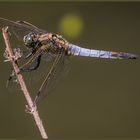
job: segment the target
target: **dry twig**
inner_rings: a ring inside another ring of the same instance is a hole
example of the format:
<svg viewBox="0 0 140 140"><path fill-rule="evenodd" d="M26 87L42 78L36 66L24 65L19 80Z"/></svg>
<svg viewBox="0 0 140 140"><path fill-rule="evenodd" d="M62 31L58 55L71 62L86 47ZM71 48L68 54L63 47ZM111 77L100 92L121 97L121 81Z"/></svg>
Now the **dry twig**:
<svg viewBox="0 0 140 140"><path fill-rule="evenodd" d="M18 80L22 91L25 97L28 104L29 105L26 105L27 108L33 116L33 117L38 128L43 139L47 139L48 137L46 133L41 120L38 113L37 106L34 105L29 93L26 87L26 85L23 78L22 73L21 75L20 70L17 64L16 63L15 59L15 55L12 49L9 38L8 33L8 27L2 29L3 37L5 42L6 48L6 52L8 52L9 60L10 61L11 61L13 68L15 72L15 74Z"/></svg>

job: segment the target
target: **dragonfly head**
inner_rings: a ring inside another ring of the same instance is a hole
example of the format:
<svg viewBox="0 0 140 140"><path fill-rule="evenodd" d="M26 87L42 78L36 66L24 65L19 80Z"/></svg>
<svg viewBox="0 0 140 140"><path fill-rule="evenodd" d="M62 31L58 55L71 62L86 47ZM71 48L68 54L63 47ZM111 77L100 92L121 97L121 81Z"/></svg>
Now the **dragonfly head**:
<svg viewBox="0 0 140 140"><path fill-rule="evenodd" d="M26 46L26 47L30 48L34 48L36 46L38 35L36 33L32 32L24 36L23 41Z"/></svg>

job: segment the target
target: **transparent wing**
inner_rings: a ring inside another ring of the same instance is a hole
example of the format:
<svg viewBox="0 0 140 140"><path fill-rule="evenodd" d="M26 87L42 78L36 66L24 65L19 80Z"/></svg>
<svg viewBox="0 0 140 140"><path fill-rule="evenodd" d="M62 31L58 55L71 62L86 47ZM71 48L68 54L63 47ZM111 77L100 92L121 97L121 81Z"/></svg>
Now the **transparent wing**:
<svg viewBox="0 0 140 140"><path fill-rule="evenodd" d="M8 26L10 30L10 32L13 32L18 39L22 41L23 41L23 37L27 34L31 32L40 33L46 33L46 31L38 28L38 27L35 26L30 23L29 23L25 21L19 21L15 22L7 19L1 18L0 19L0 28L2 28L6 26Z"/></svg>
<svg viewBox="0 0 140 140"><path fill-rule="evenodd" d="M37 87L36 89L37 91L39 87L38 87L38 83L40 85L41 82L42 84L43 79L46 75L46 73L48 73L52 64L56 57L57 56L50 53L46 53L48 54L43 54L41 58L40 66L35 70L30 72L27 72L23 73L24 77L25 77L26 83L28 83L30 85L29 88L33 89L31 88L35 86L33 85L37 85L34 87Z"/></svg>
<svg viewBox="0 0 140 140"><path fill-rule="evenodd" d="M64 77L68 72L70 67L69 66L69 61L67 56L64 55L66 54L61 54L61 57L60 57L58 62L55 65L52 72L47 80L46 82L45 80L45 83L39 92L40 93L36 96L35 101L36 105L37 104L49 94L54 88L55 86L56 88L57 83L64 78ZM45 77L49 75L48 74L50 71L52 67L52 65L49 70L45 76ZM57 59L55 58L59 56L57 56L55 57L53 62Z"/></svg>
<svg viewBox="0 0 140 140"><path fill-rule="evenodd" d="M0 19L0 28L7 26L9 27L11 41L13 48L16 47L14 48L20 47L23 52L23 56L24 55L30 51L24 46L23 41L23 37L27 34L31 32L40 33L47 33L47 32L41 29L40 29L33 25L24 21L19 21L15 22L7 19L1 18ZM37 70L30 72L26 72L23 74L25 78L28 88L34 92L37 92L47 73L49 73L49 71L53 63L57 56L57 55L49 53L48 54L44 54L42 57L43 60L45 60L45 61L41 61L41 65ZM52 91L58 82L58 81L64 77L68 71L68 61L67 57L63 54L57 64L54 71L47 82L45 84L42 89L40 94L36 101L37 102L41 101L42 99ZM29 60L24 60L24 58L20 60L20 64L22 65L23 64Z"/></svg>
<svg viewBox="0 0 140 140"><path fill-rule="evenodd" d="M0 19L0 28L6 27L7 26L9 27L8 31L9 31L10 42L11 42L13 48L20 48L21 52L23 53L23 57L18 61L19 65L21 65L27 62L28 60L29 59L25 59L24 56L27 56L25 55L29 54L30 50L26 47L25 46L23 42L23 37L27 34L31 32L34 32L39 34L40 33L46 33L46 31L38 28L38 27L35 26L27 22L23 21L19 21L15 22L7 19L1 18ZM44 72L42 71L38 71L37 75L31 74L24 74L28 76L24 78L26 79L26 81L29 83L28 81L32 81L30 82L35 83L36 80L35 78L38 78L39 80L39 76L38 75L42 76ZM12 84L13 85L17 85L15 84L16 79L14 78L13 78L10 83L11 83L12 83L13 80L14 82L14 84ZM13 89L16 89L16 86L11 86L12 85L11 84L9 84L8 88L9 87L13 87ZM43 67L45 71L46 62L44 66ZM52 56L53 55L49 56L52 57ZM34 79L35 81L33 81ZM46 58L47 60L47 57Z"/></svg>
<svg viewBox="0 0 140 140"><path fill-rule="evenodd" d="M48 33L44 30L40 29L37 27L33 25L32 24L25 21L18 21L16 22L6 19L0 17L0 28L6 27L7 26L9 27L8 31L9 31L10 40L13 48L20 48L23 53L23 57L27 55L29 53L29 49L26 47L25 46L23 41L23 37L29 33L32 32L39 33L37 34Z"/></svg>
<svg viewBox="0 0 140 140"><path fill-rule="evenodd" d="M49 71L52 64L56 57L57 56L50 53L46 53L44 57L42 56L45 61L42 61L41 59L40 65L37 69L29 72L23 72L22 75L24 76L24 80L25 80L27 86L31 93L37 93L38 90L41 84L44 79L44 78ZM7 86L7 90L8 88L11 93L11 90L14 94L15 91L19 91L20 89L20 85L19 87L18 82L15 75L13 75L11 80L9 82L7 81L6 88ZM32 67L34 64L36 60L35 58L34 61L28 65L26 65L23 64L27 63L30 59L28 60L19 60L18 63L19 67L25 66L23 67L25 68ZM9 74L10 75L12 75L12 69L10 69ZM31 57L37 58L37 55L35 54ZM7 77L7 80L10 78L11 77Z"/></svg>

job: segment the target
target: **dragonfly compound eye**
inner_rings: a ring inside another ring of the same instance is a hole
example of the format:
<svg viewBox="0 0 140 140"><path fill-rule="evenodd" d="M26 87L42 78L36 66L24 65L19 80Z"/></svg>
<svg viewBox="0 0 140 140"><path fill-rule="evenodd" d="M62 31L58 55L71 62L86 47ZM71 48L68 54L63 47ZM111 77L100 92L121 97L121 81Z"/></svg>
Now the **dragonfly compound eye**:
<svg viewBox="0 0 140 140"><path fill-rule="evenodd" d="M23 39L24 44L29 48L31 48L35 47L36 41L35 42L36 38L36 37L35 33L30 33L26 35L25 35Z"/></svg>

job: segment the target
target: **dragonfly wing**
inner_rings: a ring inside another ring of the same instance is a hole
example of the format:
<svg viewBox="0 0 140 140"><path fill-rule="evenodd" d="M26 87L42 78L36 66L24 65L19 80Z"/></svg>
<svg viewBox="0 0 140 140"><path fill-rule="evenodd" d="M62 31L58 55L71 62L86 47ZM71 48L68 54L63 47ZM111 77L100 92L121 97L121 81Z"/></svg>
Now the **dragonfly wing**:
<svg viewBox="0 0 140 140"><path fill-rule="evenodd" d="M29 72L27 72L23 73L25 78L26 83L28 84L30 89L35 86L37 91L39 87L37 86L41 84L44 79L44 78L46 75L46 73L48 73L52 64L56 57L56 56L50 53L44 53L46 54L42 54L41 59L40 65L39 66L36 70ZM28 60L24 61L25 62L21 64L25 64L27 61ZM31 63L31 68L34 64L32 65Z"/></svg>
<svg viewBox="0 0 140 140"><path fill-rule="evenodd" d="M44 30L40 29L37 27L33 25L32 24L25 21L18 21L16 22L6 19L0 17L0 28L2 28L8 26L9 28L9 30L8 30L10 34L10 40L13 48L18 48L16 47L20 48L21 52L23 53L23 57L26 57L30 52L28 48L26 47L25 46L23 40L24 36L32 32L34 32L38 34L43 33L48 33Z"/></svg>
<svg viewBox="0 0 140 140"><path fill-rule="evenodd" d="M31 73L32 72L31 68L33 68L33 67L37 62L38 56L39 58L42 54L42 50L39 48L33 56L25 61L21 61L23 60L18 61L18 65L20 69L24 76L25 75L27 78L27 74L24 73L29 73L30 72ZM10 73L10 77L8 78L9 80L7 82L7 87L11 88L12 87L16 89L17 85L18 84L14 85L13 83L18 83L18 81L14 73L13 74L13 70L11 75ZM10 86L13 85L15 86Z"/></svg>
<svg viewBox="0 0 140 140"><path fill-rule="evenodd" d="M40 33L46 33L46 31L38 28L35 26L27 22L23 21L19 21L15 22L7 19L1 18L0 19L0 28L2 28L8 26L10 31L10 32L14 33L14 34L18 39L19 40L23 41L23 37L29 33L31 32Z"/></svg>
<svg viewBox="0 0 140 140"><path fill-rule="evenodd" d="M41 29L34 25L26 21L17 21L15 22L25 27L26 28L27 28L37 33L40 33L38 32L42 33L46 33L46 31L42 29Z"/></svg>
<svg viewBox="0 0 140 140"><path fill-rule="evenodd" d="M48 95L54 88L58 82L59 81L68 73L69 67L68 68L69 64L69 61L67 57L63 52L62 54L58 54L53 62L52 67L51 67L49 72L48 72L42 85L40 88L40 89L35 99L35 103L37 104L38 103ZM57 61L56 63L54 62Z"/></svg>

